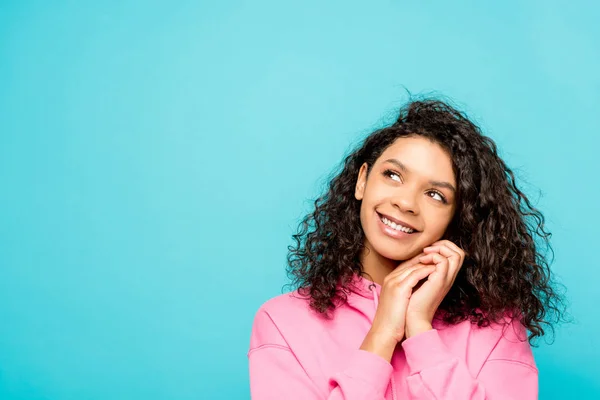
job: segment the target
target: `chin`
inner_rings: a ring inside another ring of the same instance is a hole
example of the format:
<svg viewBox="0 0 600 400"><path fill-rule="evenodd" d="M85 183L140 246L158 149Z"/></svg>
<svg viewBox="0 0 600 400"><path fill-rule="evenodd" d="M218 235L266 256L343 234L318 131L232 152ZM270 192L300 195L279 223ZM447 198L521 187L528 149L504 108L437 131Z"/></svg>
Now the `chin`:
<svg viewBox="0 0 600 400"><path fill-rule="evenodd" d="M410 248L403 249L402 246L397 244L395 248L390 248L389 244L388 246L378 245L380 246L374 245L374 249L380 256L390 260L399 261L406 260L418 254L420 252L416 250L418 249Z"/></svg>

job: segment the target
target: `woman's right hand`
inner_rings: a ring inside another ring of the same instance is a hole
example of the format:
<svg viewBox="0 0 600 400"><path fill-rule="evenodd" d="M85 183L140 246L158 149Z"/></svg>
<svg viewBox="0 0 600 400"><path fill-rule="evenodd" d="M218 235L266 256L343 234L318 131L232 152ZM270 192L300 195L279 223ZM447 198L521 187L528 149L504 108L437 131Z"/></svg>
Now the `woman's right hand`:
<svg viewBox="0 0 600 400"><path fill-rule="evenodd" d="M390 361L393 352L397 344L404 338L407 307L413 290L421 280L426 278L436 269L435 265L425 265L418 262L418 258L426 254L421 253L403 262L384 278L378 305L372 325L360 348L375 353Z"/></svg>

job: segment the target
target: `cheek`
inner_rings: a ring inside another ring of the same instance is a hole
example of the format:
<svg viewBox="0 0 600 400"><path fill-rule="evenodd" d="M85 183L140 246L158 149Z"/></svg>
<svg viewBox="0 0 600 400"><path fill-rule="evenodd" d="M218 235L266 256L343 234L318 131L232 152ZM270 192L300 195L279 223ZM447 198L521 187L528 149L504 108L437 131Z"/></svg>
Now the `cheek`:
<svg viewBox="0 0 600 400"><path fill-rule="evenodd" d="M431 236L431 237L436 236L440 237L443 235L450 223L452 218L452 214L448 213L436 213L431 216L426 222L426 232L428 237Z"/></svg>
<svg viewBox="0 0 600 400"><path fill-rule="evenodd" d="M363 231L367 227L370 218L369 217L368 213L370 209L369 204L364 202L364 198L361 206L360 213L361 224L363 227Z"/></svg>

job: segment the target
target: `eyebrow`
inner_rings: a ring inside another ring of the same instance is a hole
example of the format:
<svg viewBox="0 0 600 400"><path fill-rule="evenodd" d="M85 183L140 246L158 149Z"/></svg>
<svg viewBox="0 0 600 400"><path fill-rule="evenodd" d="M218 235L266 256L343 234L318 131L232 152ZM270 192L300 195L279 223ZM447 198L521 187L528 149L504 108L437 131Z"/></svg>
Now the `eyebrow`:
<svg viewBox="0 0 600 400"><path fill-rule="evenodd" d="M456 193L456 189L453 185L448 182L444 181L440 181L430 180L429 182L432 186L439 187L447 188L448 189L455 193ZM383 162L388 162L393 164L397 166L398 168L407 173L410 173L410 169L403 164L403 163L396 159L388 159Z"/></svg>

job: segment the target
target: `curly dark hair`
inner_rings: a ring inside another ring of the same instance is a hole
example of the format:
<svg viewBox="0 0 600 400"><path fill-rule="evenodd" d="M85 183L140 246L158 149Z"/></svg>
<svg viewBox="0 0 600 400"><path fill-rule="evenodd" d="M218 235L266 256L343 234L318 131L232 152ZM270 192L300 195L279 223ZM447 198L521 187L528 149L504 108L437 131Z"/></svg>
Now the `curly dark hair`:
<svg viewBox="0 0 600 400"><path fill-rule="evenodd" d="M330 180L327 192L314 201L314 211L303 217L293 238L296 244L288 246L287 273L298 293L310 299L310 308L327 316L347 299L349 285L354 274L365 276L360 259L365 237L360 220L361 202L354 198L355 185L360 167L365 161L371 167L385 149L401 137L424 137L440 145L451 156L457 183L457 208L443 238L452 241L467 253L454 284L438 309L444 322L452 324L468 319L479 326L504 321L507 312L519 312L521 322L529 331L529 341L544 335L544 326L552 326L552 321L559 322L564 308L562 296L556 290L545 252L540 250L541 244L554 255L550 241L551 234L544 227L544 217L517 186L513 172L498 155L496 145L492 139L482 134L479 127L446 101L429 98L412 99L401 108L395 123L370 133L344 160L342 170Z"/></svg>

